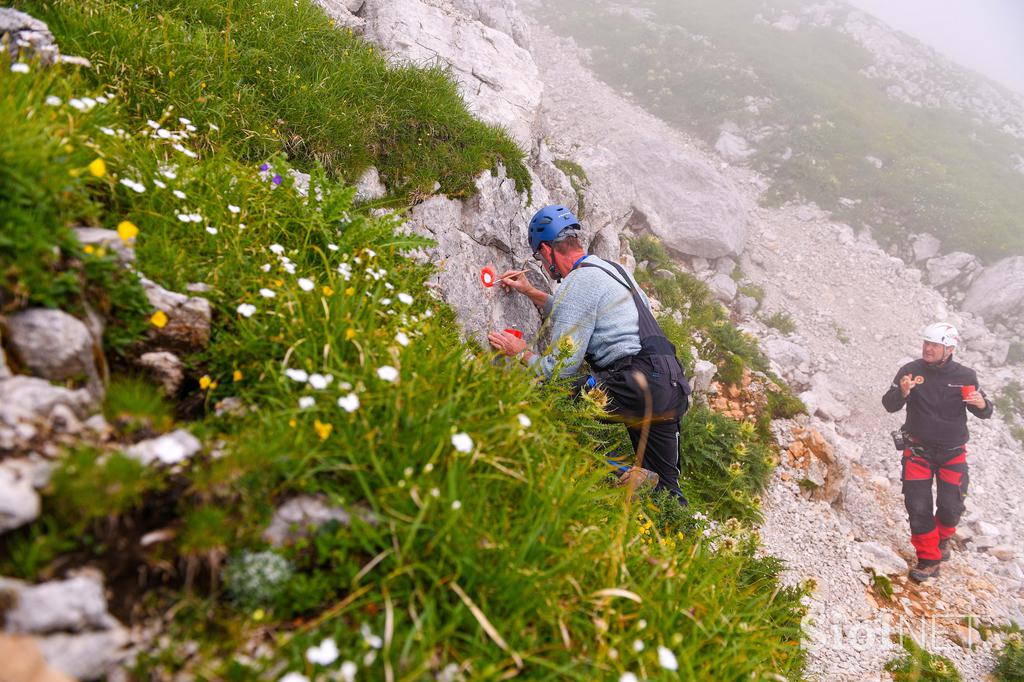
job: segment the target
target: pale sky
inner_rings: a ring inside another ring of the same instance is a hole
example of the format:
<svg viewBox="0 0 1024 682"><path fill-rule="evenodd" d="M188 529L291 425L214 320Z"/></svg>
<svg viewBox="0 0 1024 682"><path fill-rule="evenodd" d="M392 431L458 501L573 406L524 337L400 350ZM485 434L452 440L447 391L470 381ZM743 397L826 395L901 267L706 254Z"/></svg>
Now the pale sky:
<svg viewBox="0 0 1024 682"><path fill-rule="evenodd" d="M953 60L1024 94L1024 0L847 0L852 4L874 15L893 27L900 30L937 49Z"/></svg>

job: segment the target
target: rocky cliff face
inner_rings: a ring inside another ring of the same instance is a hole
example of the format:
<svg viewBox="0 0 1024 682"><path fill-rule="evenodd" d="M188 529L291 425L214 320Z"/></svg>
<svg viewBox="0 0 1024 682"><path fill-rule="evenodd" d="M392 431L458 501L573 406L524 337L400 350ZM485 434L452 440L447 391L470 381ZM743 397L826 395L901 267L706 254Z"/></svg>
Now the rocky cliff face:
<svg viewBox="0 0 1024 682"><path fill-rule="evenodd" d="M514 0L483 3L478 0L320 1L342 24L353 27L397 60L441 64L452 71L471 110L487 122L504 127L528 154L533 185L529 194L499 171L498 176L482 175L477 182L478 194L467 202L434 195L411 209L408 224L416 232L438 241L438 246L421 255L440 266L436 290L455 309L466 332L481 339L484 330L516 324L532 334L540 323L531 305L480 287L479 271L492 262L498 270L529 265L525 226L535 210L548 203L562 203L579 212L577 190L556 161L569 160L583 168L587 186L584 218L591 253L630 264L619 237L626 230L655 234L677 254L714 258L740 254L746 238L748 205L729 178L719 173L712 160L676 137L666 127L636 126L624 111L623 125L596 132L573 122L593 120L587 113L590 83L582 84L571 75L541 74L533 50L547 49L531 38L531 31ZM539 285L546 282L538 270L531 276ZM546 140L555 140L556 155L549 149Z"/></svg>

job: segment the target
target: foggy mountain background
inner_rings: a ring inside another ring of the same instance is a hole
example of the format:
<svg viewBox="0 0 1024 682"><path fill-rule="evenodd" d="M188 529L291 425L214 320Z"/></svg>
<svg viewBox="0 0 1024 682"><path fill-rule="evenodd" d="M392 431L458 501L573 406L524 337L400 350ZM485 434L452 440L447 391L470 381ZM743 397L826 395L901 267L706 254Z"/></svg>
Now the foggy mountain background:
<svg viewBox="0 0 1024 682"><path fill-rule="evenodd" d="M713 147L730 163L749 166L768 178L764 203L814 202L857 229L868 229L884 243L903 242L910 234L931 233L941 239L944 251L963 250L989 261L1024 252L1024 97L953 62L927 46L847 3L788 0L727 0L712 4L697 0L641 0L637 2L551 0L542 4L526 3L525 9L585 50L596 74L644 108ZM1005 32L1024 32L1024 25L1008 23L1017 10L1007 1L1003 13L990 14L990 21L1007 23ZM933 12L932 22L955 21L959 14ZM902 21L921 3L905 3ZM913 30L925 34L931 25L922 19ZM967 32L960 47L969 47L972 40ZM992 37L990 58L1000 41ZM980 20L970 30L978 35Z"/></svg>
<svg viewBox="0 0 1024 682"><path fill-rule="evenodd" d="M1016 0L975 0L968 2L956 0L851 0L852 4L870 13L896 28L937 49L953 60L1024 94L1024 4Z"/></svg>

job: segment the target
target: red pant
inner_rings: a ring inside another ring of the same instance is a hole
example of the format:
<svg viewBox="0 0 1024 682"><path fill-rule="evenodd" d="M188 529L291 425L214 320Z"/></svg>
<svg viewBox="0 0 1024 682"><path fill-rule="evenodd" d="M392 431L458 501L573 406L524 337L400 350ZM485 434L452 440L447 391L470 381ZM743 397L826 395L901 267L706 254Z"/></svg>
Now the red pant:
<svg viewBox="0 0 1024 682"><path fill-rule="evenodd" d="M965 508L963 500L966 495L969 480L965 445L956 450L944 452L937 456L917 448L904 450L902 462L903 492L911 529L911 541L915 548L919 560L933 561L942 559L937 543L952 536ZM937 478L936 499L933 507L932 478Z"/></svg>

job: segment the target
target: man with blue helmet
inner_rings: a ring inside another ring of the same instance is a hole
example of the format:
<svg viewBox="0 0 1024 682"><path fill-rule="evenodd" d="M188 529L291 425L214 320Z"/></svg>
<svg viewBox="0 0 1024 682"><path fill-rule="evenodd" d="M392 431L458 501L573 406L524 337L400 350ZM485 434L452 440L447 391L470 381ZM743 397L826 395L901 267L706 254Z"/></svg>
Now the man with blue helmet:
<svg viewBox="0 0 1024 682"><path fill-rule="evenodd" d="M673 348L651 313L649 301L632 276L619 265L585 253L579 240L581 224L567 207L553 204L538 211L529 224L528 235L533 255L549 277L562 284L553 296L533 286L525 275L511 270L500 277L505 288L525 295L540 309L556 343L567 343L571 353L561 367L561 377L574 375L585 360L592 370L589 386L597 385L607 394L609 418L625 423L640 466L657 475L657 487L675 496L682 505L687 503L679 487L679 423L688 405L689 387ZM525 341L507 332L491 332L488 340L495 349L517 358L544 378L551 378L559 359L556 353L536 354L528 349Z"/></svg>

